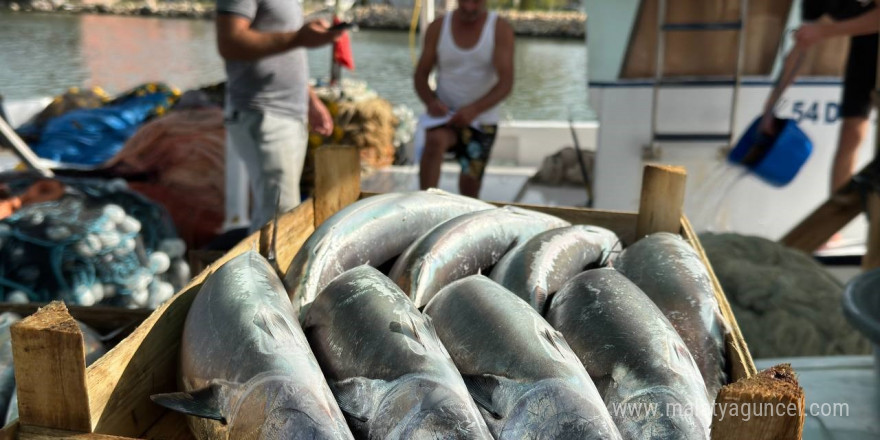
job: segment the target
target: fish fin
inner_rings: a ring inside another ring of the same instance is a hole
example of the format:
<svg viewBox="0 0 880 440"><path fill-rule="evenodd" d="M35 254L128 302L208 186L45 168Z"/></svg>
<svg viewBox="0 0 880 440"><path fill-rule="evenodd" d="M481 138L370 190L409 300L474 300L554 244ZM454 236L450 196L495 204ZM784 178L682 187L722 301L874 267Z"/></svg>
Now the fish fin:
<svg viewBox="0 0 880 440"><path fill-rule="evenodd" d="M220 421L221 423L226 424L227 422L221 411L221 406L219 405L220 385L215 384L208 387L188 393L184 392L177 392L151 395L150 397L153 402L168 409L188 415Z"/></svg>
<svg viewBox="0 0 880 440"><path fill-rule="evenodd" d="M422 340L415 322L412 318L412 316L407 316L408 322L394 321L389 323L389 331L403 335L405 337L413 340L424 347L425 345Z"/></svg>
<svg viewBox="0 0 880 440"><path fill-rule="evenodd" d="M561 332L558 331L548 326L542 333L544 337L548 342L559 354L564 359L580 363L580 361L577 356L570 347Z"/></svg>
<svg viewBox="0 0 880 440"><path fill-rule="evenodd" d="M374 395L381 392L381 385L384 381L362 377L353 377L341 381L329 383L340 409L346 417L350 418L362 423L368 422L372 411L371 404L375 401Z"/></svg>
<svg viewBox="0 0 880 440"><path fill-rule="evenodd" d="M492 396L495 389L498 385L498 380L491 376L462 375L465 384L469 392L476 404L496 419L501 419L503 416L496 411L492 404Z"/></svg>

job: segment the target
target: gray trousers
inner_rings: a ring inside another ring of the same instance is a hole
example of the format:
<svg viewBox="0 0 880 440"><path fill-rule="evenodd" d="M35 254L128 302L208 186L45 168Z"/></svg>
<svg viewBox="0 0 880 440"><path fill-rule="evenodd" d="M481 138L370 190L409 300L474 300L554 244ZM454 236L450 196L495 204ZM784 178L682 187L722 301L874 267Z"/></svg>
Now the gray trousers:
<svg viewBox="0 0 880 440"><path fill-rule="evenodd" d="M244 162L248 173L252 195L251 222L250 230L254 232L273 219L276 209L276 197L280 190L279 212L286 212L300 204L301 200L299 185L307 149L308 130L306 121L282 115L252 110L241 110L227 109L226 125L227 133L227 141Z"/></svg>

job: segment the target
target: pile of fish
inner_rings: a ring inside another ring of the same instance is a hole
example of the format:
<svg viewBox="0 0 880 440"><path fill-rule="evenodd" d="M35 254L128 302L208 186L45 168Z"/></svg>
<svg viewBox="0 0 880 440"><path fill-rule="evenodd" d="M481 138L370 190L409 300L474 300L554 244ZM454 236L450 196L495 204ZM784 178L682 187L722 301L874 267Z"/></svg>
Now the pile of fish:
<svg viewBox="0 0 880 440"><path fill-rule="evenodd" d="M644 237L622 251L616 234L601 227L571 224L554 216L516 207L496 207L477 200L433 190L373 196L350 205L322 224L300 249L282 282L268 262L252 251L231 260L209 277L188 311L181 348L181 392L153 395L154 402L189 415L190 430L200 439L265 438L334 439L708 439L714 398L727 379L724 342L728 327L720 313L709 274L693 248L678 235L659 233Z"/></svg>

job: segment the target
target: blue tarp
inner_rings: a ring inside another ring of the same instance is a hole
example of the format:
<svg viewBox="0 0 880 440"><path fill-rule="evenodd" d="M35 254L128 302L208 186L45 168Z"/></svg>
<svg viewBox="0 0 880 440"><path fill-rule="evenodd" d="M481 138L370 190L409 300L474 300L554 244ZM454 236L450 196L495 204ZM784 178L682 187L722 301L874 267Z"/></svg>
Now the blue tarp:
<svg viewBox="0 0 880 440"><path fill-rule="evenodd" d="M85 165L98 165L112 158L145 121L155 115L160 114L171 106L176 93L165 87L153 87L149 88L143 87L99 108L73 110L48 121L36 144L31 146L38 156L63 163Z"/></svg>

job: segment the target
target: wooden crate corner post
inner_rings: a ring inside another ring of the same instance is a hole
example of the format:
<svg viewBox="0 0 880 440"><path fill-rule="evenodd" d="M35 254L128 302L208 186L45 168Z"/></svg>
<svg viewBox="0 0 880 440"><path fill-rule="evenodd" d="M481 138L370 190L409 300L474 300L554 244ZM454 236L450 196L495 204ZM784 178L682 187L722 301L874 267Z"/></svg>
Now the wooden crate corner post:
<svg viewBox="0 0 880 440"><path fill-rule="evenodd" d="M85 351L82 333L62 302L56 301L42 308L32 315L14 324L11 328L14 370L19 402L19 419L22 424L80 432L91 432L93 428L86 379Z"/></svg>
<svg viewBox="0 0 880 440"><path fill-rule="evenodd" d="M360 193L360 158L358 149L352 146L342 146L328 145L317 149L315 153L315 203L314 226L316 227L344 207L359 199Z"/></svg>
<svg viewBox="0 0 880 440"><path fill-rule="evenodd" d="M760 372L756 375L741 380L723 387L717 396L714 410L711 440L753 439L758 440L798 440L802 438L805 415L805 396L790 365L781 364Z"/></svg>
<svg viewBox="0 0 880 440"><path fill-rule="evenodd" d="M668 232L678 234L681 230L681 221L685 194L686 172L683 167L659 165L646 165L644 170L636 231L636 240L647 235L657 232Z"/></svg>

